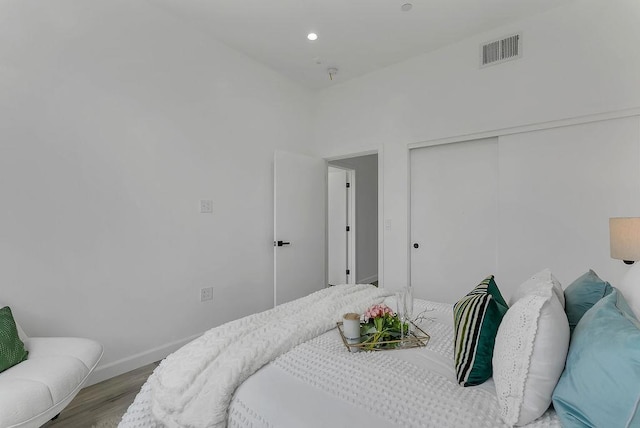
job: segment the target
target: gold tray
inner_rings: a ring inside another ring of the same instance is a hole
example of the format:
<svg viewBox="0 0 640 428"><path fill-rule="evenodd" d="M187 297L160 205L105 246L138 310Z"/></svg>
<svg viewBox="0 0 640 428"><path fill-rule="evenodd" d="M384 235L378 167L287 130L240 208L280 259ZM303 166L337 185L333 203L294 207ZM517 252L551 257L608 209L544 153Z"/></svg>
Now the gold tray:
<svg viewBox="0 0 640 428"><path fill-rule="evenodd" d="M363 350L368 351L378 351L393 350L397 348L381 348L377 347L380 345L397 344L401 342L404 343L402 349L425 347L430 340L430 336L419 327L415 323L411 322L414 328L409 337L405 337L404 342L400 340L379 341L374 348L369 348L370 344L366 343L349 343L348 339L344 336L343 329L343 322L337 322L337 329L344 344L350 352L358 352Z"/></svg>

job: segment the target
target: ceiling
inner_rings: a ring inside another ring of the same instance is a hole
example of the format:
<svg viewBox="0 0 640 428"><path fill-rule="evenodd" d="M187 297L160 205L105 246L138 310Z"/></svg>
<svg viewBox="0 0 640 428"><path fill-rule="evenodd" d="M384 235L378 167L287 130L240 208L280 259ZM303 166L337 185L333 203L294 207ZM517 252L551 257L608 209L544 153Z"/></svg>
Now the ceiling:
<svg viewBox="0 0 640 428"><path fill-rule="evenodd" d="M311 89L323 88L436 49L473 35L547 10L574 0L153 0L151 4L183 19L207 32L220 41ZM313 31L320 37L314 42L307 41L306 34ZM331 66L339 70L331 81L327 70ZM412 2L413 8L407 12L401 11L401 5Z"/></svg>

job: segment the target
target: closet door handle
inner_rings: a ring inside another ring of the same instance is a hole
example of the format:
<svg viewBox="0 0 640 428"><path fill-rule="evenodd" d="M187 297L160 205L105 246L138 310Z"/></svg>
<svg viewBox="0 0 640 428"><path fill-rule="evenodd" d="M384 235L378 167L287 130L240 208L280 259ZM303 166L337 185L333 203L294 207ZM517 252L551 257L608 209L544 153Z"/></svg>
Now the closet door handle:
<svg viewBox="0 0 640 428"><path fill-rule="evenodd" d="M413 248L417 249L418 247L419 249L419 244L418 243L414 243L413 246Z"/></svg>
<svg viewBox="0 0 640 428"><path fill-rule="evenodd" d="M278 241L274 241L274 246L276 246L281 247L286 245L290 245L290 242L279 240Z"/></svg>

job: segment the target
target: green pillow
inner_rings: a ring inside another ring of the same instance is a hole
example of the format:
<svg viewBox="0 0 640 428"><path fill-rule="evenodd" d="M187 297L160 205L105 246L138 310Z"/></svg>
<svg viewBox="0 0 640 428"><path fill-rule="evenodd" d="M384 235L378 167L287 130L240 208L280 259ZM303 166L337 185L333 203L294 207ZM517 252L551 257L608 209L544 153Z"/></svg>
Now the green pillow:
<svg viewBox="0 0 640 428"><path fill-rule="evenodd" d="M454 359L457 379L460 385L465 386L479 385L489 379L492 375L492 363L493 351L498 328L504 315L507 311L508 307L499 290L494 280L495 276L491 275L455 304L453 309L455 334L454 341Z"/></svg>
<svg viewBox="0 0 640 428"><path fill-rule="evenodd" d="M17 328L11 311L9 307L0 308L0 373L11 367L27 359L28 353L18 335Z"/></svg>
<svg viewBox="0 0 640 428"><path fill-rule="evenodd" d="M571 331L572 333L578 323L585 313L601 299L612 292L612 287L608 282L601 280L593 270L590 270L571 283L564 292L565 298L565 310Z"/></svg>

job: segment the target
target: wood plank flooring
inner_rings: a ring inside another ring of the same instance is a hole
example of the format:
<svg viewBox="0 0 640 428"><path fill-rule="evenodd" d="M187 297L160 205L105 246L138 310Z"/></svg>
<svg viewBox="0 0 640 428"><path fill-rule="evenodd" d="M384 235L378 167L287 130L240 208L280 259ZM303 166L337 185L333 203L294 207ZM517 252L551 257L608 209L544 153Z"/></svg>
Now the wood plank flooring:
<svg viewBox="0 0 640 428"><path fill-rule="evenodd" d="M82 389L70 404L63 410L58 418L42 426L46 428L90 428L94 425L106 419L122 416L133 401L143 384L160 362L156 362L132 371Z"/></svg>

